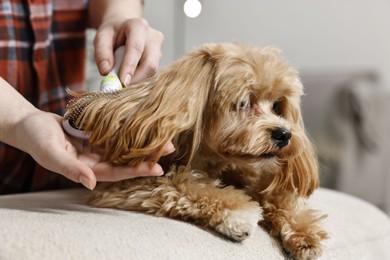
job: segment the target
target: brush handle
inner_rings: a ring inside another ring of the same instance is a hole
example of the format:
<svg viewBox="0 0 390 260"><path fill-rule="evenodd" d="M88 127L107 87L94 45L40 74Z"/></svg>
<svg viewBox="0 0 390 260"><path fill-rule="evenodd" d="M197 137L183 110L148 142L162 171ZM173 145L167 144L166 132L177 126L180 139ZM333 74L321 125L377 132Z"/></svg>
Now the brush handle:
<svg viewBox="0 0 390 260"><path fill-rule="evenodd" d="M100 91L106 92L110 92L122 89L122 84L118 76L123 59L125 51L125 46L121 46L116 49L116 50L114 54L114 66L112 70L108 73L108 75L103 78L100 85Z"/></svg>

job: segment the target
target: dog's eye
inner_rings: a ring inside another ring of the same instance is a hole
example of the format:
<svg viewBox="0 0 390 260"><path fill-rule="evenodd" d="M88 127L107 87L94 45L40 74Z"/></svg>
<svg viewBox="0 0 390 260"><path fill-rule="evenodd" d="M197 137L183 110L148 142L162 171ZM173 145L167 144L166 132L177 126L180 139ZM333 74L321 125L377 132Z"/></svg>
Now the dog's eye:
<svg viewBox="0 0 390 260"><path fill-rule="evenodd" d="M237 110L240 111L244 110L250 107L250 101L248 100L242 100L238 102L236 106Z"/></svg>
<svg viewBox="0 0 390 260"><path fill-rule="evenodd" d="M282 104L281 100L277 100L279 101L274 102L272 108L273 112L276 114L280 115L281 113L281 102Z"/></svg>

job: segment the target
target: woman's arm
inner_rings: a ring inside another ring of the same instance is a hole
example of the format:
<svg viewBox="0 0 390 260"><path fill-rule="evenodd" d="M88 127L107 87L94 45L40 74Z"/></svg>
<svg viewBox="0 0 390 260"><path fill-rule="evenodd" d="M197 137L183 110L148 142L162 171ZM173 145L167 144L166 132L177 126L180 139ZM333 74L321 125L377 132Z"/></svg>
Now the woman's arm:
<svg viewBox="0 0 390 260"><path fill-rule="evenodd" d="M26 118L35 113L39 111L30 103L19 93L2 78L0 76L0 141L8 144L18 148L18 149L25 150L23 146L23 142L21 137L17 135L17 125Z"/></svg>
<svg viewBox="0 0 390 260"><path fill-rule="evenodd" d="M88 19L89 25L93 28L98 29L103 22L107 22L113 20L123 21L134 18L141 18L143 13L143 1L139 0L90 0L88 10L89 15Z"/></svg>

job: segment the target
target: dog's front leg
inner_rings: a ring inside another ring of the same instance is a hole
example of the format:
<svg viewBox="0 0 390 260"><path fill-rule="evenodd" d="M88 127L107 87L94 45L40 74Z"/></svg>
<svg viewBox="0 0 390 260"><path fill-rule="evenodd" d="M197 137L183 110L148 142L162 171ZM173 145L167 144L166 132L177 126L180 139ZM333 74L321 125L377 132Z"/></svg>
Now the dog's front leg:
<svg viewBox="0 0 390 260"><path fill-rule="evenodd" d="M328 237L327 233L322 228L320 223L324 216L318 214L318 212L308 207L306 203L306 199L298 196L296 193L287 191L274 191L274 192L267 194L261 199L261 203L264 212L263 215L264 219L261 223L269 232L273 236L280 240L284 249L290 254L297 259L314 259L321 255L322 249L322 241Z"/></svg>
<svg viewBox="0 0 390 260"><path fill-rule="evenodd" d="M102 207L117 208L127 210L140 211L155 215L168 217L190 221L207 228L212 229L234 240L240 241L246 238L256 228L258 223L261 219L261 209L258 203L254 201L242 191L238 190L231 186L225 187L220 187L219 182L200 173L196 173L181 169L173 172L164 177L140 178L123 182L116 184L107 184L91 194L87 200L91 205Z"/></svg>

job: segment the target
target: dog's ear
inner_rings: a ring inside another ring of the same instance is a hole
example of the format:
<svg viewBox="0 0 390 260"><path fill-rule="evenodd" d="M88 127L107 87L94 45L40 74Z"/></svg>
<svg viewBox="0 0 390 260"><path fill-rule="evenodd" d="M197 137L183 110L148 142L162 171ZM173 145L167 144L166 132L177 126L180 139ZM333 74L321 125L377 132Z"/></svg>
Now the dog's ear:
<svg viewBox="0 0 390 260"><path fill-rule="evenodd" d="M295 145L300 146L295 149L302 151L299 154L286 162L282 175L285 176L285 181L290 183L291 188L295 190L301 196L309 196L319 185L318 160L313 144L306 132L302 116L300 105L300 98L298 98L291 102L291 107L289 110L290 118L295 124L297 128L295 131L299 136L299 142ZM294 85L301 86L298 88L303 88L302 84L297 77Z"/></svg>
<svg viewBox="0 0 390 260"><path fill-rule="evenodd" d="M300 196L309 196L319 185L318 158L314 148L313 142L311 140L305 129L304 122L302 115L300 104L300 98L295 98L291 103L291 107L289 110L290 114L290 118L295 124L297 128L295 132L300 134L298 145L300 146L301 153L297 156L287 162L286 170L290 172L292 179L293 186ZM292 84L297 86L296 89L303 89L302 83L298 77L296 77ZM303 94L300 90L299 95Z"/></svg>
<svg viewBox="0 0 390 260"><path fill-rule="evenodd" d="M161 157L161 148L173 139L175 147L179 145L174 139L181 133L185 132L191 135L192 143L186 144L188 148L186 157L190 160L198 147L201 139L202 119L209 93L214 83L214 78L216 67L215 53L221 52L221 48L217 45L211 44L191 52L155 76L145 81L113 93L101 94L86 94L74 100L69 108L81 107L77 104L82 104L79 123L85 131L91 132L90 143L96 145L105 144L107 152L106 160L118 165L136 165L152 154L155 161Z"/></svg>
<svg viewBox="0 0 390 260"><path fill-rule="evenodd" d="M295 133L299 135L299 141L296 145L300 146L295 149L302 151L298 155L287 161L282 174L285 176L285 181L289 182L294 190L301 196L309 196L319 185L318 159L312 142L306 132L302 115L300 104L300 97L298 97L290 100L291 107L288 109L289 117L296 127ZM297 95L301 96L303 88L302 83L297 75L290 83L298 90Z"/></svg>
<svg viewBox="0 0 390 260"><path fill-rule="evenodd" d="M302 153L297 156L288 162L287 170L291 171L293 178L294 186L300 196L309 196L319 185L318 160L312 143L308 136L304 134L302 140L303 149Z"/></svg>

